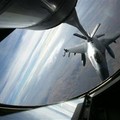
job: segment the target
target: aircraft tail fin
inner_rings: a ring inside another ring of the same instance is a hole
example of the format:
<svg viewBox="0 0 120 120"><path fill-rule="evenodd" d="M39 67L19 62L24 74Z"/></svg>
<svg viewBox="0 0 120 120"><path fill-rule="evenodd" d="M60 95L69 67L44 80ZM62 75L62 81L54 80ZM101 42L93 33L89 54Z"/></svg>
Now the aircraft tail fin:
<svg viewBox="0 0 120 120"><path fill-rule="evenodd" d="M92 33L91 34L91 38L94 37L94 36L99 28L101 24L100 23L96 25Z"/></svg>
<svg viewBox="0 0 120 120"><path fill-rule="evenodd" d="M115 58L115 55L112 49L108 46L106 48L109 54L112 58Z"/></svg>

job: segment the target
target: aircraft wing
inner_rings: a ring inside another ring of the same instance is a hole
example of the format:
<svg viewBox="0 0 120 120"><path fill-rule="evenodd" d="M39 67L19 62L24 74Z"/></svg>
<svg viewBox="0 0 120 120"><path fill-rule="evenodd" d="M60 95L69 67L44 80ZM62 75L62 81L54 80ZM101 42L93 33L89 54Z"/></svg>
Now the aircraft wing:
<svg viewBox="0 0 120 120"><path fill-rule="evenodd" d="M114 42L116 42L116 40L120 37L120 33L111 38L103 39L101 40L104 45L107 46Z"/></svg>
<svg viewBox="0 0 120 120"><path fill-rule="evenodd" d="M85 42L83 43L82 43L79 45L77 45L74 47L67 49L69 53L85 53L87 50L87 43Z"/></svg>

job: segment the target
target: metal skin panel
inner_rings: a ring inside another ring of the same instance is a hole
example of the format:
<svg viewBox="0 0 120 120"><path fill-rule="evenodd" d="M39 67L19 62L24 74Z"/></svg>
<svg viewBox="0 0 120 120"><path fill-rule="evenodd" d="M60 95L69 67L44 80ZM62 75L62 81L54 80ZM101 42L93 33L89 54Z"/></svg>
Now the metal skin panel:
<svg viewBox="0 0 120 120"><path fill-rule="evenodd" d="M58 25L59 24L63 22L64 22L74 9L76 4L77 0L17 0L15 1L9 0L6 4L1 4L0 11L1 12L0 17L0 28L24 28L40 30L48 29ZM6 0L1 0L0 3L4 1ZM8 3L8 2L9 2L9 6Z"/></svg>

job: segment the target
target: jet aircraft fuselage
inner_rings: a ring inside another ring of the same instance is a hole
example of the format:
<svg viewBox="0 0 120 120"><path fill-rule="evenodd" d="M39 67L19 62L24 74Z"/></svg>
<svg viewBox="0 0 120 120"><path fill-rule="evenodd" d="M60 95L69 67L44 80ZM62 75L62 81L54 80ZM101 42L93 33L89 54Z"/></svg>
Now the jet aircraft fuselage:
<svg viewBox="0 0 120 120"><path fill-rule="evenodd" d="M103 44L102 46L102 43L100 41L99 42L97 38L93 38L92 43L91 41L87 43L87 52L86 53L88 57L96 71L98 73L102 80L106 79L109 75L108 68L106 60L105 52L105 48Z"/></svg>
<svg viewBox="0 0 120 120"><path fill-rule="evenodd" d="M101 38L106 34L103 34L95 35L97 31L100 26L100 24L96 25L96 26L91 34L92 35L87 34L87 31L85 35L84 33L84 36L77 33L73 34L76 36L85 40L85 41L80 44L75 46L71 48L65 49L63 50L65 51L63 56L65 56L66 52L68 52L68 58L70 55L70 53L74 53L75 56L77 52L78 53L82 54L81 55L81 59L83 64L84 67L86 63L86 56L88 57L92 64L92 65L95 69L98 75L100 76L101 80L105 80L108 76L109 78L109 72L107 63L106 58L106 54L105 56L106 50L107 50L111 57L115 58L115 56L112 50L109 45L113 42L115 42L120 36L120 34L118 34L111 38ZM99 39L100 38L102 39Z"/></svg>

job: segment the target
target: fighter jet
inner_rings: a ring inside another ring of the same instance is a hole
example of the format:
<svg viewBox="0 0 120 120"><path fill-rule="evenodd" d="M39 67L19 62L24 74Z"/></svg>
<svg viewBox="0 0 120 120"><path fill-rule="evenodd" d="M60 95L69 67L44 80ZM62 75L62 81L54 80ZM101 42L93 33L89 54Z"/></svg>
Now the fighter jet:
<svg viewBox="0 0 120 120"><path fill-rule="evenodd" d="M96 33L101 24L97 24L93 31L90 35L88 34L85 36L81 35L77 33L74 34L74 36L84 39L85 41L80 44L73 47L72 48L64 49L64 55L62 56L65 56L67 52L68 53L68 57L70 57L70 53L73 53L75 55L78 53L82 54L81 55L81 59L84 67L86 64L86 56L88 57L96 71L99 76L100 76L101 80L105 80L108 76L109 78L109 73L108 66L107 64L105 51L107 50L111 57L114 58L115 58L115 56L112 50L109 45L113 42L117 42L116 41L120 36L120 34L118 34L111 38L101 38L106 35L104 34L102 34L96 35Z"/></svg>

